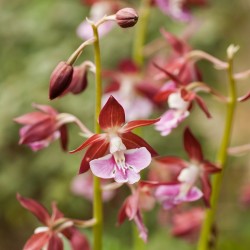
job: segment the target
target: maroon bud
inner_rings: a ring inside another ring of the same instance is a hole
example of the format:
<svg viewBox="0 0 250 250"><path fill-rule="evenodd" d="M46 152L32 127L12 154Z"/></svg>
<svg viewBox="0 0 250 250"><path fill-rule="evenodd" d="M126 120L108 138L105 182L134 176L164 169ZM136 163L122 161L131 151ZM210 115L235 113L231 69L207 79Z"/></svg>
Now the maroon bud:
<svg viewBox="0 0 250 250"><path fill-rule="evenodd" d="M74 67L74 69L73 76L70 85L66 91L66 92L70 92L74 94L78 94L82 92L86 89L87 85L87 71L86 66L82 65L84 66Z"/></svg>
<svg viewBox="0 0 250 250"><path fill-rule="evenodd" d="M127 28L132 27L137 23L138 19L138 15L136 11L132 8L124 8L120 10L116 13L116 21L119 26L123 28Z"/></svg>
<svg viewBox="0 0 250 250"><path fill-rule="evenodd" d="M56 98L62 94L68 87L69 86L72 79L73 71L73 66L66 63L67 62L61 61L54 70L51 75L50 82L49 97L51 100Z"/></svg>

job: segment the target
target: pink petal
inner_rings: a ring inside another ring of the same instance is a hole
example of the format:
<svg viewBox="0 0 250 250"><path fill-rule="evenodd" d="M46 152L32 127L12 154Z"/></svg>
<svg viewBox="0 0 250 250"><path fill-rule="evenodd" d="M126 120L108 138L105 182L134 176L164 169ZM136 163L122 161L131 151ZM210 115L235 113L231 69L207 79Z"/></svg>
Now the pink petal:
<svg viewBox="0 0 250 250"><path fill-rule="evenodd" d="M155 129L160 132L162 136L166 136L170 134L174 128L176 128L189 114L188 110L183 112L178 110L169 109L169 110L165 112L162 116L160 121L155 124Z"/></svg>
<svg viewBox="0 0 250 250"><path fill-rule="evenodd" d="M18 201L19 201L21 205L35 215L38 219L40 221L44 224L45 224L46 226L50 219L50 216L46 208L42 205L36 201L35 200L23 197L19 194L17 193L16 197Z"/></svg>
<svg viewBox="0 0 250 250"><path fill-rule="evenodd" d="M63 243L61 239L55 234L53 234L49 241L49 243L47 249L48 250L63 250Z"/></svg>
<svg viewBox="0 0 250 250"><path fill-rule="evenodd" d="M200 162L203 160L203 155L201 146L197 139L194 137L189 128L186 128L184 132L184 145L185 149L189 156L189 158L197 161Z"/></svg>
<svg viewBox="0 0 250 250"><path fill-rule="evenodd" d="M141 213L138 210L137 214L134 219L136 225L139 231L139 236L146 244L148 236L148 231L143 222Z"/></svg>
<svg viewBox="0 0 250 250"><path fill-rule="evenodd" d="M109 128L118 127L122 126L125 122L125 113L123 108L112 95L110 97L107 102L102 109L99 116L99 123L102 129L104 130Z"/></svg>
<svg viewBox="0 0 250 250"><path fill-rule="evenodd" d="M90 246L86 237L84 234L80 233L81 232L74 227L71 227L66 229L61 233L63 233L65 237L69 239L72 247L72 250L90 250Z"/></svg>
<svg viewBox="0 0 250 250"><path fill-rule="evenodd" d="M123 183L128 182L128 171L124 171L121 169L116 168L114 179L115 181L119 183Z"/></svg>
<svg viewBox="0 0 250 250"><path fill-rule="evenodd" d="M149 151L144 147L143 147L135 149L127 150L126 149L125 155L126 163L131 166L136 173L138 173L143 169L147 167L151 162L151 155Z"/></svg>
<svg viewBox="0 0 250 250"><path fill-rule="evenodd" d="M116 164L115 162L112 154L109 154L101 158L90 161L90 166L91 170L95 176L106 179L115 177L115 172L114 172Z"/></svg>
<svg viewBox="0 0 250 250"><path fill-rule="evenodd" d="M44 105L33 103L32 106L37 109L43 112L53 116L56 116L58 113L55 109L50 106L46 105Z"/></svg>
<svg viewBox="0 0 250 250"><path fill-rule="evenodd" d="M131 184L133 184L139 181L140 179L140 175L133 170L129 169L128 168L127 173L128 183Z"/></svg>
<svg viewBox="0 0 250 250"><path fill-rule="evenodd" d="M184 9L182 5L182 2L180 3L181 5L180 7L174 6L173 6L175 2L177 6L177 1L163 0L155 0L160 10L167 15L179 21L181 21L185 22L190 21L191 17L192 17L188 10Z"/></svg>
<svg viewBox="0 0 250 250"><path fill-rule="evenodd" d="M42 232L40 233L34 234L29 238L24 247L23 250L39 250L41 249L48 243L50 236L47 232Z"/></svg>
<svg viewBox="0 0 250 250"><path fill-rule="evenodd" d="M32 125L34 124L42 121L45 120L50 117L48 114L46 114L39 112L31 112L33 113L29 113L21 116L14 119L14 121L20 124L28 125Z"/></svg>

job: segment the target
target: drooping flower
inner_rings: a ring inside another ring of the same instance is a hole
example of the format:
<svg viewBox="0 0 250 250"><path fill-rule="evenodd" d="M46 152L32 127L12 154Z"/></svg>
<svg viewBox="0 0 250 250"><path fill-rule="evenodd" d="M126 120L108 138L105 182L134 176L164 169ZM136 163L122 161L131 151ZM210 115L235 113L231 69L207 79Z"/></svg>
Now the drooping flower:
<svg viewBox="0 0 250 250"><path fill-rule="evenodd" d="M33 106L39 111L32 112L21 116L14 119L14 121L20 124L24 125L20 130L20 137L19 144L25 144L29 146L33 151L37 151L46 147L52 142L60 137L61 145L63 150L67 150L67 145L68 141L67 134L67 129L65 123L58 117L59 113L53 108L47 105L43 105L33 104Z"/></svg>
<svg viewBox="0 0 250 250"><path fill-rule="evenodd" d="M152 114L153 110L156 105L156 102L154 102L153 97L158 91L158 87L152 84L151 83L150 78L142 75L139 69L133 61L129 59L121 61L117 69L113 71L104 71L104 77L111 79L111 83L107 86L102 101L105 104L110 95L114 96L119 102L123 106L126 113L126 118L128 121L136 119L144 119L148 117Z"/></svg>
<svg viewBox="0 0 250 250"><path fill-rule="evenodd" d="M118 218L118 224L120 225L124 222L126 218L131 221L132 220L134 221L138 229L140 238L141 238L146 242L147 242L148 234L148 230L144 224L143 221L142 212L145 211L149 211L153 209L155 202L155 198L152 196L148 185L139 183L136 189L132 188L132 193L131 195L127 197L119 211Z"/></svg>
<svg viewBox="0 0 250 250"><path fill-rule="evenodd" d="M75 228L72 220L65 218L63 214L59 211L55 203L52 203L52 215L50 216L46 208L39 203L32 199L27 198L20 196L22 195L17 194L17 198L21 205L35 215L40 222L45 225L36 229L33 235L29 238L24 247L23 250L38 250L42 249L46 246L48 247L45 249L58 250L63 250L63 242L62 237L67 238L71 244L72 250L90 250L90 247L86 237Z"/></svg>
<svg viewBox="0 0 250 250"><path fill-rule="evenodd" d="M205 0L155 0L156 3L161 11L165 14L176 20L186 22L191 20L192 19L191 8L194 7L199 6L203 6L205 5L207 1Z"/></svg>
<svg viewBox="0 0 250 250"><path fill-rule="evenodd" d="M102 178L114 178L118 182L126 182L133 183L139 180L140 176L138 175L139 171L148 166L151 160L151 155L155 156L157 154L153 148L140 137L131 132L132 129L153 124L160 119L144 120L139 120L131 121L125 124L125 115L123 107L119 104L113 96L111 96L100 112L99 121L100 127L105 133L93 135L74 151L72 153L79 151L87 147L88 148L82 161L79 173L84 173L91 167L92 172L96 175ZM111 154L106 155L108 150Z"/></svg>
<svg viewBox="0 0 250 250"><path fill-rule="evenodd" d="M172 218L172 223L171 234L176 237L183 238L189 241L195 241L198 237L199 231L201 227L203 220L205 216L205 210L199 207L195 208L192 208L191 210L183 212L179 212L175 213L174 214Z"/></svg>
<svg viewBox="0 0 250 250"><path fill-rule="evenodd" d="M180 184L180 192L184 195L188 193L195 185L199 178L201 180L202 186L203 197L206 205L209 206L209 201L211 193L211 186L209 178L209 175L216 173L220 171L220 169L217 165L205 160L202 151L200 144L187 127L184 133L184 147L188 155L190 160L186 161L178 157L164 157L164 160L166 163L169 162L172 164L178 165L182 169L178 175L177 178ZM176 188L175 191L176 193Z"/></svg>
<svg viewBox="0 0 250 250"><path fill-rule="evenodd" d="M157 79L166 79L167 81L154 97L156 101L160 102L167 101L169 108L161 117L161 120L156 125L156 130L160 131L163 136L167 135L189 116L193 103L196 102L209 119L211 116L203 100L197 93L200 91L210 92L211 88L201 82L201 75L197 67L194 63L187 60L186 57L187 53L191 50L190 46L185 42L177 38L169 32L162 30L162 33L172 48L172 53L169 58L163 66L155 65L161 72L158 74Z"/></svg>

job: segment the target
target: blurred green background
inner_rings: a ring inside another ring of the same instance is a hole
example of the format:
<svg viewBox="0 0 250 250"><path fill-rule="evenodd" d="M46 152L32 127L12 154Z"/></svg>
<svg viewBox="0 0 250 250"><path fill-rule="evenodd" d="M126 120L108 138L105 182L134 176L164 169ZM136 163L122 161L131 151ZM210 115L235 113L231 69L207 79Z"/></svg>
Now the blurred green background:
<svg viewBox="0 0 250 250"><path fill-rule="evenodd" d="M39 224L33 216L20 206L15 197L17 191L25 196L35 198L49 208L51 200L56 200L60 209L69 217L86 219L91 217L91 203L73 195L70 190L70 182L77 172L83 153L72 155L62 153L57 141L44 150L34 153L27 147L18 145L18 134L19 126L13 122L13 118L32 110L31 103L36 103L53 105L60 111L72 113L77 116L89 126L93 126L92 104L93 96L93 78L89 77L89 89L77 97L69 95L52 102L48 101L48 87L50 74L57 63L68 58L81 42L74 31L89 11L77 0L44 0L40 1L30 0L0 0L0 9L0 140L0 249L7 250L21 249L27 239ZM250 68L250 15L250 2L243 0L232 1L211 1L207 8L195 12L202 25L192 39L192 46L206 51L222 59L226 58L226 49L230 43L238 44L241 48L235 60L235 72ZM238 202L242 184L250 183L250 159L248 155L241 158L229 158L218 214L218 222L220 233L218 250L250 250L250 209L243 208ZM185 156L182 147L182 133L184 125L189 124L195 135L199 137L209 160L214 159L223 128L223 122L225 111L223 105L210 98L204 96L214 118L208 121L196 107L194 113L182 126L166 138L162 138L151 128L144 131L145 137L162 155L172 154ZM131 242L131 225L127 223L118 229L115 227L118 209L125 195L121 194L105 207L105 250L129 249ZM101 40L103 68L113 68L122 58L130 56L134 29L124 30L117 28ZM168 250L181 249L195 249L195 246L178 239L174 239L169 236L169 225L159 228L155 227L156 215L151 212L149 220L149 242L146 249ZM235 118L232 145L250 143L249 116L249 103L239 104ZM154 8L151 14L147 40L149 42L158 37L160 26L178 35L185 26L172 21ZM225 72L216 71L210 64L201 61L200 65L206 81L224 93L227 81ZM78 130L73 124L70 128L70 149L76 148L82 141L78 134ZM249 79L239 82L239 93L243 94L249 90ZM92 59L92 49L87 49L79 60ZM89 236L92 230L84 230ZM137 5L137 1L130 1Z"/></svg>

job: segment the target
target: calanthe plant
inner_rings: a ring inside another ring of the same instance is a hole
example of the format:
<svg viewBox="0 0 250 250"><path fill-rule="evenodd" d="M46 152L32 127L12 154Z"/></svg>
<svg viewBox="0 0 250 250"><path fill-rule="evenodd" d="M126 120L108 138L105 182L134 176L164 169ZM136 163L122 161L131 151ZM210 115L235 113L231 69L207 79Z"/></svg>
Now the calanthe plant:
<svg viewBox="0 0 250 250"><path fill-rule="evenodd" d="M165 213L169 219L160 222L171 225L171 235L181 237L193 242L198 239L198 250L209 250L216 245L215 218L228 152L234 154L239 148L229 148L236 102L249 100L250 93L238 98L236 81L250 76L250 70L235 74L233 70L233 62L238 46L230 45L227 50L227 60L223 61L203 51L193 49L186 41L159 27L161 34L160 41L170 48L170 54L161 53L160 60L156 60L156 56L151 56L145 45L150 11L153 6L158 7L168 16L180 21L188 22L192 19L191 10L193 6L206 6L207 1L141 0L141 6L138 12L133 8L125 6L126 1L84 0L91 8L89 16L77 29L78 35L85 40L67 59L60 61L51 74L49 88L49 99L63 101L66 95L73 94L75 98L80 98L82 92L87 91L90 84L87 74L95 74L95 97L92 98L94 109L88 111L94 114L94 129L88 129L80 119L69 113L61 113L49 105L33 104L36 111L17 117L13 120L21 125L19 144L25 144L35 151L42 150L58 139L64 151L68 151L68 132L70 123L77 125L84 139L81 145L70 153L82 154L78 177L74 177L71 188L73 193L85 198L94 204L90 220L71 219L64 216L53 201L51 213L37 201L17 195L17 199L21 205L35 215L44 226L37 228L24 246L23 250L62 250L64 242L68 241L72 250L103 250L103 237L104 217L103 202L108 203L117 194L123 199L117 210L117 221L120 226L126 220L132 221L136 228L134 238L134 250L144 250L144 244L150 241L150 228L143 214L158 208L160 212L155 216L155 221ZM181 123L189 123L188 119L192 119L191 113L195 104L203 111L207 118L212 118L212 112L203 99L202 93L205 93L227 106L223 135L216 159L210 160L203 147L203 142L196 139L196 131L189 125L184 129L183 138L184 149L188 157L183 159L177 155L170 155L163 146L158 150L166 156L160 156L155 149L159 147L152 142L149 135L145 141L142 127L153 125L160 133L162 142L167 141L166 136L180 128ZM102 70L101 58L100 37L108 35L115 26L127 29L136 25L136 29L133 38L132 55L120 60L120 67ZM229 95L220 94L205 81L197 65L197 60L206 60L218 69L227 71ZM92 46L94 50L94 62L87 60L77 64L86 46ZM78 229L87 227L93 228L91 240ZM241 199L246 206L249 202L249 193L247 188ZM120 190L127 188L131 192L125 197L119 194ZM111 81L103 88L103 79Z"/></svg>

